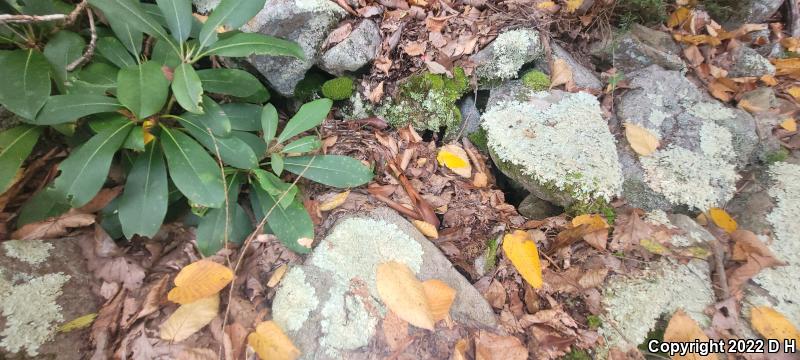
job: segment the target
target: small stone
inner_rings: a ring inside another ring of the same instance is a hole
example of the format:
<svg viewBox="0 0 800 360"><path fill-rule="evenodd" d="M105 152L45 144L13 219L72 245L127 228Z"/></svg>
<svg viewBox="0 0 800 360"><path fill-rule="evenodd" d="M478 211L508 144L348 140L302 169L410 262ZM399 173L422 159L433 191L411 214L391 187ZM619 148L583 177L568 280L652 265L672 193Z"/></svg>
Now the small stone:
<svg viewBox="0 0 800 360"><path fill-rule="evenodd" d="M489 82L507 80L517 77L519 71L523 65L539 59L544 55L544 49L540 39L538 31L531 29L519 29L503 32L490 44L469 59L476 65L476 72L481 79Z"/></svg>
<svg viewBox="0 0 800 360"><path fill-rule="evenodd" d="M614 64L615 68L624 72L628 73L654 65L658 65L666 69L684 71L686 70L686 65L680 57L681 49L667 33L651 29L635 23L629 31L625 33L618 39L609 39L593 44L592 54Z"/></svg>
<svg viewBox="0 0 800 360"><path fill-rule="evenodd" d="M761 55L755 50L746 46L742 45L730 52L729 57L733 63L729 69L728 77L732 78L745 77L760 77L766 75L773 75L775 72L775 68L770 62L770 61Z"/></svg>
<svg viewBox="0 0 800 360"><path fill-rule="evenodd" d="M359 70L375 59L381 44L381 35L379 27L371 19L364 20L355 27L347 38L325 51L320 58L318 64L324 70L334 75L341 76Z"/></svg>
<svg viewBox="0 0 800 360"><path fill-rule="evenodd" d="M727 30L732 30L749 23L764 23L780 8L784 1L780 0L740 0L738 1L730 1L720 2L720 6L708 8L709 12L715 20L719 21Z"/></svg>
<svg viewBox="0 0 800 360"><path fill-rule="evenodd" d="M460 132L461 136L466 136L476 132L480 129L480 117L481 115L476 106L475 100L472 95L467 95L460 100L457 104L461 113L461 119L462 117Z"/></svg>
<svg viewBox="0 0 800 360"><path fill-rule="evenodd" d="M542 219L557 215L563 212L563 209L533 195L528 195L523 200L518 207L518 212L522 215L529 219Z"/></svg>

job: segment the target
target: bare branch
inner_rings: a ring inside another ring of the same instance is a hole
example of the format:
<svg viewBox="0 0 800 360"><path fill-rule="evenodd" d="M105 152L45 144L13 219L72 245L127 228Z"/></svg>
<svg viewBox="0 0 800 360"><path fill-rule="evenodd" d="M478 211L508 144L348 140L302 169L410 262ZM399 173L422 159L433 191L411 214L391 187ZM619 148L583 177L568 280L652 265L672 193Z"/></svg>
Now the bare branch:
<svg viewBox="0 0 800 360"><path fill-rule="evenodd" d="M90 27L90 41L83 55L82 56L66 66L67 72L72 71L79 66L83 65L91 59L94 53L96 46L97 36L93 14L91 9L87 9L87 13Z"/></svg>
<svg viewBox="0 0 800 360"><path fill-rule="evenodd" d="M75 22L79 14L85 9L88 4L87 0L83 0L68 14L31 15L19 14L18 15L10 14L0 14L0 23L33 23L38 22L61 21L66 21L64 25L69 25Z"/></svg>

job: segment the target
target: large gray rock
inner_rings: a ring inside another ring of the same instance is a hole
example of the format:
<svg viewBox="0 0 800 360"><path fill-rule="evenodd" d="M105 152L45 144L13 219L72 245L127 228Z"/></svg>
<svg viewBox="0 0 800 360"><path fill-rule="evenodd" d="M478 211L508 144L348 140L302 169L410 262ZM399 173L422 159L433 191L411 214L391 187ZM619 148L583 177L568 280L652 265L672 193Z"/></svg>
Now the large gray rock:
<svg viewBox="0 0 800 360"><path fill-rule="evenodd" d="M658 65L667 69L685 71L686 65L680 57L681 50L668 33L654 30L635 23L628 32L624 33L621 37L599 42L593 45L592 54L614 64L615 68L624 72L629 73L653 65Z"/></svg>
<svg viewBox="0 0 800 360"><path fill-rule="evenodd" d="M726 106L702 92L678 71L667 71L655 65L629 75L631 89L620 98L616 107L618 121L643 127L660 140L660 145L656 152L647 156L640 156L634 153L627 141L619 141L618 147L624 175L623 196L633 206L649 210L656 209L676 211L688 209L706 210L711 207L721 206L731 198L736 191L737 169L749 164L758 143L758 138L755 131L755 120L747 112Z"/></svg>
<svg viewBox="0 0 800 360"><path fill-rule="evenodd" d="M764 23L779 9L784 2L783 0L741 0L737 1L727 1L716 8L708 8L713 18L721 23L726 29L731 30L748 23Z"/></svg>
<svg viewBox="0 0 800 360"><path fill-rule="evenodd" d="M301 350L305 359L334 359L347 358L366 346L377 333L381 322L386 313L386 308L378 296L376 288L376 269L379 264L389 261L397 261L408 265L420 280L437 279L446 283L458 292L449 314L457 324L477 328L495 328L496 321L493 311L477 290L456 270L443 254L412 225L392 210L380 208L367 213L350 215L338 220L333 227L302 266L295 266L288 271L281 283L272 305L273 318Z"/></svg>
<svg viewBox="0 0 800 360"><path fill-rule="evenodd" d="M334 75L341 76L347 73L356 71L362 68L375 59L380 48L382 39L380 29L374 21L366 19L355 26L347 38L325 51L320 58L319 65L322 69Z"/></svg>
<svg viewBox="0 0 800 360"><path fill-rule="evenodd" d="M760 77L766 75L773 75L775 72L775 68L770 61L761 55L755 49L742 45L728 53L727 57L733 63L728 70L728 77L734 78L743 77Z"/></svg>
<svg viewBox="0 0 800 360"><path fill-rule="evenodd" d="M544 54L544 48L541 42L539 31L531 29L518 29L503 32L487 46L469 58L476 66L476 72L482 81L492 83L517 77L519 70L526 64L542 58Z"/></svg>
<svg viewBox="0 0 800 360"><path fill-rule="evenodd" d="M602 90L603 84L593 71L580 63L566 50L562 47L555 43L551 43L552 56L556 59L562 59L568 64L572 72L574 82L577 87L595 90ZM545 73L550 73L549 64L548 62L541 62L541 66Z"/></svg>
<svg viewBox="0 0 800 360"><path fill-rule="evenodd" d="M91 290L92 281L76 239L69 238L52 240L11 240L3 242L0 248L0 358L7 359L31 358L44 359L79 359L83 357L82 349L87 343L88 330L76 330L66 333L57 332L59 326L78 317L97 312L100 303Z"/></svg>
<svg viewBox="0 0 800 360"><path fill-rule="evenodd" d="M250 57L248 61L264 76L274 90L285 96L291 96L298 82L304 78L305 74L317 61L319 57L319 52L323 42L330 32L346 14L344 10L333 2L325 0L269 0L261 11L241 29L247 32L256 32L296 42L304 50L305 60L296 59L291 57L256 55ZM210 11L218 4L218 0L193 0L199 12Z"/></svg>

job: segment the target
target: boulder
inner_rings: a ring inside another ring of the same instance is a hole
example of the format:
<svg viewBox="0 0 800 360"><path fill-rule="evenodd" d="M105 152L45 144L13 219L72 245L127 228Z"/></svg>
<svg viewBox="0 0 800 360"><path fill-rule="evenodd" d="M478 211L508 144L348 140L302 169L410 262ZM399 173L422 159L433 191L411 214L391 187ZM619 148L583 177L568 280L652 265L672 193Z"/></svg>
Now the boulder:
<svg viewBox="0 0 800 360"><path fill-rule="evenodd" d="M736 0L732 1L720 1L717 6L708 8L709 12L715 20L719 21L726 29L732 30L749 23L764 23L780 8L784 1L780 0Z"/></svg>
<svg viewBox="0 0 800 360"><path fill-rule="evenodd" d="M269 0L258 14L240 29L246 32L256 32L296 42L304 50L305 60L282 56L253 55L247 60L253 67L264 76L272 88L283 96L292 96L296 85L304 78L305 74L317 61L319 57L319 52L323 42L331 31L346 14L344 10L333 2L325 0ZM218 0L193 0L199 12L209 12L218 4Z"/></svg>
<svg viewBox="0 0 800 360"><path fill-rule="evenodd" d="M630 205L648 210L657 209L675 211L693 209L704 211L712 207L719 207L729 200L736 191L737 171L750 163L758 142L754 118L742 110L728 107L701 91L678 71L668 71L654 65L629 75L631 89L620 98L616 107L616 113L618 121L637 125L646 129L660 141L657 151L647 156L640 156L634 153L627 141L620 141L617 145L625 179L622 194Z"/></svg>
<svg viewBox="0 0 800 360"><path fill-rule="evenodd" d="M380 29L374 21L365 19L353 28L349 36L337 44L328 49L322 54L318 63L322 69L334 75L341 76L359 70L375 59L380 48L382 39Z"/></svg>
<svg viewBox="0 0 800 360"><path fill-rule="evenodd" d="M76 238L50 240L10 240L2 243L0 251L0 359L29 358L63 359L67 360L83 358L82 348L88 345L88 329L76 330L64 333L57 331L59 326L76 318L98 312L100 303L91 290L92 280Z"/></svg>
<svg viewBox="0 0 800 360"><path fill-rule="evenodd" d="M305 359L331 359L348 358L369 344L379 330L379 324L388 311L376 291L376 269L379 264L389 261L397 261L408 265L420 280L439 279L457 291L457 295L450 311L451 317L457 324L475 328L495 329L496 320L492 309L478 292L452 265L443 254L410 223L389 208L378 208L368 213L352 214L338 220L303 265L291 267L283 279L272 304L273 318L301 350Z"/></svg>
<svg viewBox="0 0 800 360"><path fill-rule="evenodd" d="M477 74L482 81L491 83L511 79L517 77L519 70L526 64L542 58L544 54L544 48L541 42L539 31L531 29L518 29L503 32L486 47L469 58L475 65Z"/></svg>
<svg viewBox="0 0 800 360"><path fill-rule="evenodd" d="M603 84L593 71L580 63L566 50L557 44L551 43L552 56L556 59L562 59L568 64L572 72L575 85L580 88L596 90L602 90ZM541 66L545 73L550 73L549 64L546 62L541 62Z"/></svg>
<svg viewBox="0 0 800 360"><path fill-rule="evenodd" d="M755 50L747 46L741 45L724 56L720 60L727 60L733 63L728 69L728 77L734 78L745 77L760 77L766 75L773 75L775 72L775 67L771 64L769 60L760 54Z"/></svg>
<svg viewBox="0 0 800 360"><path fill-rule="evenodd" d="M589 204L598 200L607 201L619 193L622 183L622 175L615 148L613 136L610 132L597 99L593 96L584 92L568 93L556 90L548 92L534 92L517 81L508 83L492 91L487 109L482 118L482 127L486 130L489 150L494 162L505 175L522 185L535 196L563 207L576 203Z"/></svg>
<svg viewBox="0 0 800 360"><path fill-rule="evenodd" d="M686 65L681 58L681 49L668 33L654 30L638 24L634 24L629 31L625 33L618 39L610 39L593 44L592 54L614 64L615 68L624 72L628 73L654 65L658 65L666 69L685 71Z"/></svg>

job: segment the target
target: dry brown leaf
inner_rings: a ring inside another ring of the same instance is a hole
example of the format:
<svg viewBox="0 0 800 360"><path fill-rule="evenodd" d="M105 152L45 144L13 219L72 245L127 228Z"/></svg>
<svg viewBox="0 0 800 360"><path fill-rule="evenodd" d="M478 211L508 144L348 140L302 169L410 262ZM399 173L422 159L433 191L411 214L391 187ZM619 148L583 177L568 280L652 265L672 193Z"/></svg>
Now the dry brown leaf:
<svg viewBox="0 0 800 360"><path fill-rule="evenodd" d="M695 341L706 342L710 341L708 337L694 320L690 317L682 310L678 310L671 318L664 333L664 342L683 342L690 343ZM713 353L706 356L701 356L692 352L684 356L678 355L673 355L670 359L678 360L718 359L717 354Z"/></svg>
<svg viewBox="0 0 800 360"><path fill-rule="evenodd" d="M408 322L400 318L392 311L388 311L382 322L382 328L385 339L389 348L395 351L401 349L404 344L406 344L409 337L408 330Z"/></svg>
<svg viewBox="0 0 800 360"><path fill-rule="evenodd" d="M175 278L174 282L176 287L171 290L168 295L168 300L181 304L187 304L193 302L198 299L204 298L217 293L230 283L233 278L233 273L228 267L209 260L199 260L184 267Z"/></svg>
<svg viewBox="0 0 800 360"><path fill-rule="evenodd" d="M169 280L169 276L162 276L152 284L139 311L134 320L147 316L159 310L164 298Z"/></svg>
<svg viewBox="0 0 800 360"><path fill-rule="evenodd" d="M625 251L636 245L640 244L640 240L651 238L654 231L652 227L646 222L641 219L642 211L639 209L634 209L628 214L623 214L619 215L616 221L613 233L613 237L608 249L614 251Z"/></svg>
<svg viewBox="0 0 800 360"><path fill-rule="evenodd" d="M325 40L322 46L323 48L327 48L339 43L347 38L351 34L352 30L352 23L345 23L331 32Z"/></svg>
<svg viewBox="0 0 800 360"><path fill-rule="evenodd" d="M51 239L61 237L67 234L71 229L90 225L95 222L95 216L90 214L77 213L73 212L72 212L37 222L24 225L13 233L10 237L21 240L42 239Z"/></svg>
<svg viewBox="0 0 800 360"><path fill-rule="evenodd" d="M283 264L275 270L268 280L267 286L271 288L277 286L280 281L286 272L288 268L288 264Z"/></svg>
<svg viewBox="0 0 800 360"><path fill-rule="evenodd" d="M602 284L606 277L609 271L609 268L601 268L599 269L590 269L584 273L578 281L579 284L585 289L596 287Z"/></svg>
<svg viewBox="0 0 800 360"><path fill-rule="evenodd" d="M473 178L473 186L480 188L486 187L488 184L488 178L486 174L482 172L476 172Z"/></svg>
<svg viewBox="0 0 800 360"><path fill-rule="evenodd" d="M376 85L375 86L370 92L368 96L368 100L374 104L376 104L380 102L383 96L384 92L384 81L382 81Z"/></svg>
<svg viewBox="0 0 800 360"><path fill-rule="evenodd" d="M429 238L434 239L438 239L438 231L434 225L424 221L420 220L412 220L412 222L417 229L424 235Z"/></svg>
<svg viewBox="0 0 800 360"><path fill-rule="evenodd" d="M413 325L424 329L433 330L435 322L425 294L424 287L408 266L399 262L391 261L378 265L376 279L377 290L380 298L387 306L392 311L402 319Z"/></svg>
<svg viewBox="0 0 800 360"><path fill-rule="evenodd" d="M320 203L318 207L320 211L328 211L332 210L341 205L346 201L351 191L349 190L339 193L332 197Z"/></svg>
<svg viewBox="0 0 800 360"><path fill-rule="evenodd" d="M788 131L792 132L797 131L797 124L796 120L792 118L789 118L780 123L780 127Z"/></svg>
<svg viewBox="0 0 800 360"><path fill-rule="evenodd" d="M715 80L710 83L708 88L711 94L716 98L722 101L727 102L732 100L735 90L727 86L727 85L720 81Z"/></svg>
<svg viewBox="0 0 800 360"><path fill-rule="evenodd" d="M189 349L184 349L177 355L177 360L216 360L218 359L216 351L210 349L202 348L187 348Z"/></svg>
<svg viewBox="0 0 800 360"><path fill-rule="evenodd" d="M551 89L560 85L564 85L568 88L574 84L572 68L569 65L565 60L560 58L556 58L553 62L551 69L552 69L551 76L551 82L550 87Z"/></svg>
<svg viewBox="0 0 800 360"><path fill-rule="evenodd" d="M632 149L641 156L648 156L654 152L660 144L658 139L647 129L638 125L631 123L625 123L625 135Z"/></svg>
<svg viewBox="0 0 800 360"><path fill-rule="evenodd" d="M247 336L247 343L253 348L262 360L294 360L300 357L301 353L288 336L286 336L282 329L272 321L266 321L258 324L255 331Z"/></svg>
<svg viewBox="0 0 800 360"><path fill-rule="evenodd" d="M456 296L456 290L450 287L442 281L437 279L433 279L423 282L423 286L429 307L433 316L434 321L445 320L449 315L450 308Z"/></svg>
<svg viewBox="0 0 800 360"><path fill-rule="evenodd" d="M212 321L218 314L220 300L219 295L215 293L214 295L194 301L194 302L181 305L160 327L160 338L172 342L179 342L187 338L201 329Z"/></svg>
<svg viewBox="0 0 800 360"><path fill-rule="evenodd" d="M415 56L419 56L425 53L427 47L425 42L409 42L403 45L403 51L410 56L414 57Z"/></svg>
<svg viewBox="0 0 800 360"><path fill-rule="evenodd" d="M482 329L475 339L475 360L527 360L529 354L527 349L518 338L511 336L506 336L496 335Z"/></svg>
<svg viewBox="0 0 800 360"><path fill-rule="evenodd" d="M683 51L685 57L689 62L692 67L696 67L703 63L705 59L699 49L696 45L691 45L686 47Z"/></svg>
<svg viewBox="0 0 800 360"><path fill-rule="evenodd" d="M751 323L753 328L766 339L777 339L781 341L788 340L794 340L800 343L800 332L784 315L770 307L766 306L759 306L751 308Z"/></svg>

